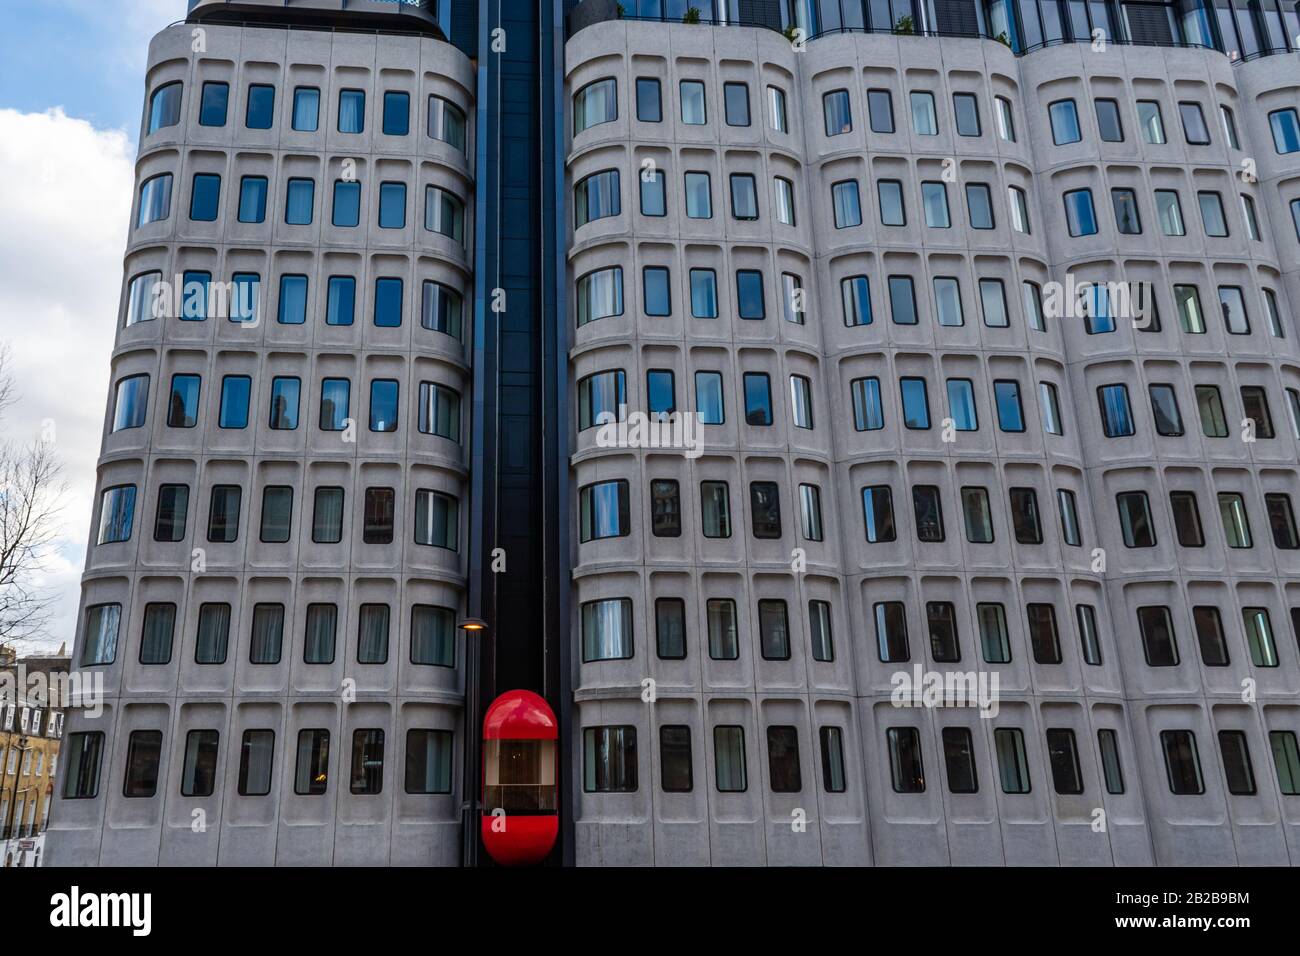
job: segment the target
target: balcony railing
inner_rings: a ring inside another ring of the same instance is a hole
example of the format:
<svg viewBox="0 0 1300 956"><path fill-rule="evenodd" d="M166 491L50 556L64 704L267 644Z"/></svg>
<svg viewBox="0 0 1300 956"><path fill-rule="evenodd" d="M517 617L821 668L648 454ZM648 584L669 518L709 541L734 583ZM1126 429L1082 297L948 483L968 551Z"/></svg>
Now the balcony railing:
<svg viewBox="0 0 1300 956"><path fill-rule="evenodd" d="M790 39L812 40L840 33L869 33L901 36L982 38L1002 42L1018 56L1063 44L1084 43L1218 50L1237 62L1280 53L1300 52L1300 9L1293 3L1288 10L1281 0L976 0L624 0L584 0L569 14L569 36L592 24L615 19L722 26L758 27L780 32Z"/></svg>

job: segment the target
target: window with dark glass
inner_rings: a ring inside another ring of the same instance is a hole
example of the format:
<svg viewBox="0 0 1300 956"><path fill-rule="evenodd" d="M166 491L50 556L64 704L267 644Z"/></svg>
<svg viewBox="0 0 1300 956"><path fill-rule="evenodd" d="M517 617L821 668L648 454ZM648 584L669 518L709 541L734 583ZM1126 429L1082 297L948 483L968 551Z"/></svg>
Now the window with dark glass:
<svg viewBox="0 0 1300 956"><path fill-rule="evenodd" d="M666 793L687 793L693 790L693 769L690 727L683 725L662 725L659 729L659 751L661 774L661 788Z"/></svg>
<svg viewBox="0 0 1300 956"><path fill-rule="evenodd" d="M739 82L726 82L724 86L724 105L725 123L730 126L746 127L751 124L749 97L749 92L747 84Z"/></svg>
<svg viewBox="0 0 1300 956"><path fill-rule="evenodd" d="M866 541L873 543L882 543L896 541L896 536L892 503L892 491L888 485L863 487L862 494Z"/></svg>
<svg viewBox="0 0 1300 956"><path fill-rule="evenodd" d="M1116 498L1124 545L1129 548L1148 548L1157 546L1154 526L1146 492L1137 491L1118 494Z"/></svg>
<svg viewBox="0 0 1300 956"><path fill-rule="evenodd" d="M907 629L905 605L901 602L877 602L873 609L879 661L886 663L906 662L911 659Z"/></svg>
<svg viewBox="0 0 1300 956"><path fill-rule="evenodd" d="M1179 546L1196 548L1203 547L1205 543L1198 505L1195 493L1188 491L1170 491L1170 507Z"/></svg>
<svg viewBox="0 0 1300 956"><path fill-rule="evenodd" d="M918 485L913 487L913 498L917 538L922 543L938 543L943 541L945 537L940 491L937 486L927 485Z"/></svg>
<svg viewBox="0 0 1300 956"><path fill-rule="evenodd" d="M380 729L357 729L353 734L350 780L350 792L357 795L373 795L381 792L383 781L384 747L385 732Z"/></svg>
<svg viewBox="0 0 1300 956"><path fill-rule="evenodd" d="M745 423L752 426L770 426L773 422L772 400L769 376L765 373L745 372L742 377L745 406Z"/></svg>
<svg viewBox="0 0 1300 956"><path fill-rule="evenodd" d="M391 544L394 537L395 511L395 489L386 487L367 487L364 492L363 521L363 542L367 544Z"/></svg>
<svg viewBox="0 0 1300 956"><path fill-rule="evenodd" d="M216 730L192 730L187 734L183 761L181 787L181 795L188 797L210 797L215 790L219 734Z"/></svg>
<svg viewBox="0 0 1300 956"><path fill-rule="evenodd" d="M638 786L638 775L636 737L636 728L632 726L585 727L583 734L584 791L596 793L634 793Z"/></svg>
<svg viewBox="0 0 1300 956"><path fill-rule="evenodd" d="M1228 730L1219 730L1218 735L1228 793L1235 795L1254 795L1257 790L1246 734L1242 731Z"/></svg>
<svg viewBox="0 0 1300 956"><path fill-rule="evenodd" d="M666 479L653 479L651 485L652 535L662 537L678 537L681 533L681 519L680 486L676 480Z"/></svg>
<svg viewBox="0 0 1300 956"><path fill-rule="evenodd" d="M705 538L729 538L731 534L731 524L729 508L729 496L727 483L722 481L701 481L700 486L702 517L702 533Z"/></svg>
<svg viewBox="0 0 1300 956"><path fill-rule="evenodd" d="M893 727L887 729L887 739L890 763L892 787L896 793L920 793L925 791L925 784L919 731L913 727Z"/></svg>
<svg viewBox="0 0 1300 956"><path fill-rule="evenodd" d="M1175 666L1180 662L1172 619L1169 609L1163 606L1145 606L1137 608L1137 617L1147 665L1152 667Z"/></svg>
<svg viewBox="0 0 1300 956"><path fill-rule="evenodd" d="M657 598L655 604L655 623L657 656L664 660L682 660L686 658L686 637L685 604L682 598Z"/></svg>
<svg viewBox="0 0 1300 956"><path fill-rule="evenodd" d="M1203 665L1210 667L1228 666L1230 659L1220 612L1216 606L1196 606L1192 609L1194 626Z"/></svg>
<svg viewBox="0 0 1300 956"><path fill-rule="evenodd" d="M1082 776L1078 756L1074 730L1057 728L1046 730L1046 737L1049 765L1051 770L1055 792L1064 795L1083 794Z"/></svg>
<svg viewBox="0 0 1300 956"><path fill-rule="evenodd" d="M658 123L662 121L661 88L659 78L643 78L636 79L636 112L638 121Z"/></svg>
<svg viewBox="0 0 1300 956"><path fill-rule="evenodd" d="M1021 544L1043 544L1042 525L1039 512L1036 491L1032 488L1011 488L1009 491L1010 507L1016 541Z"/></svg>
<svg viewBox="0 0 1300 956"><path fill-rule="evenodd" d="M950 602L931 601L926 603L926 614L932 659L937 663L953 663L960 661L960 650L956 620L955 606Z"/></svg>
<svg viewBox="0 0 1300 956"><path fill-rule="evenodd" d="M329 731L322 729L302 729L297 739L294 792L299 795L323 795L327 790L328 783Z"/></svg>
<svg viewBox="0 0 1300 956"><path fill-rule="evenodd" d="M229 84L224 82L214 82L210 81L204 83L202 87L199 117L199 125L207 127L225 127L227 120L229 93Z"/></svg>
<svg viewBox="0 0 1300 956"><path fill-rule="evenodd" d="M245 731L242 738L237 790L240 796L264 796L270 793L272 779L275 733L271 730L250 730Z"/></svg>
<svg viewBox="0 0 1300 956"><path fill-rule="evenodd" d="M250 129L271 129L274 120L275 90L274 86L262 84L253 84L248 87L246 110L246 127Z"/></svg>
<svg viewBox="0 0 1300 956"><path fill-rule="evenodd" d="M782 534L779 495L779 487L776 482L762 481L750 482L750 498L752 517L752 528L754 537L760 539L779 539Z"/></svg>
<svg viewBox="0 0 1300 956"><path fill-rule="evenodd" d="M162 732L157 730L135 730L129 735L126 765L123 788L123 796L129 798L148 798L156 795L162 743Z"/></svg>

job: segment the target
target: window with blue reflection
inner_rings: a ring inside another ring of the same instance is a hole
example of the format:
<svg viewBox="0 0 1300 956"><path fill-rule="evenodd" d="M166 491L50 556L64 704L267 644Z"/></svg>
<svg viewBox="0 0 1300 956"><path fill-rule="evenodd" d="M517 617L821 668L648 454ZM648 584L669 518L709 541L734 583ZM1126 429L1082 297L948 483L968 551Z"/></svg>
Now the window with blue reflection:
<svg viewBox="0 0 1300 956"><path fill-rule="evenodd" d="M313 222L314 200L314 180L306 178L291 178L287 182L285 220L286 224L295 225L309 225Z"/></svg>
<svg viewBox="0 0 1300 956"><path fill-rule="evenodd" d="M135 485L124 485L105 489L102 494L99 531L97 541L99 545L128 541L132 535L136 489Z"/></svg>
<svg viewBox="0 0 1300 956"><path fill-rule="evenodd" d="M196 426L197 421L201 382L200 376L196 374L176 374L172 377L167 409L167 427L191 428Z"/></svg>
<svg viewBox="0 0 1300 956"><path fill-rule="evenodd" d="M674 371L662 369L652 369L647 371L647 410L652 420L662 419L676 411Z"/></svg>
<svg viewBox="0 0 1300 956"><path fill-rule="evenodd" d="M273 377L271 388L269 427L276 430L295 430L298 426L301 383L297 377Z"/></svg>
<svg viewBox="0 0 1300 956"><path fill-rule="evenodd" d="M905 427L914 430L930 429L930 419L926 381L920 377L902 377L899 381Z"/></svg>
<svg viewBox="0 0 1300 956"><path fill-rule="evenodd" d="M718 304L716 274L712 269L691 269L689 277L690 282L691 312L693 318L714 319L718 317Z"/></svg>
<svg viewBox="0 0 1300 956"><path fill-rule="evenodd" d="M402 278L383 277L376 279L374 323L376 327L400 327L402 323L403 301L403 282Z"/></svg>
<svg viewBox="0 0 1300 956"><path fill-rule="evenodd" d="M207 127L224 127L227 122L229 91L229 85L224 82L205 82L202 87L200 104L199 125Z"/></svg>
<svg viewBox="0 0 1300 956"><path fill-rule="evenodd" d="M1058 145L1066 145L1081 141L1081 133L1075 101L1070 99L1052 102L1048 108L1054 143Z"/></svg>
<svg viewBox="0 0 1300 956"><path fill-rule="evenodd" d="M332 222L333 226L349 228L359 226L360 213L361 184L357 181L336 180L334 187Z"/></svg>
<svg viewBox="0 0 1300 956"><path fill-rule="evenodd" d="M981 183L966 184L965 188L970 224L972 229L987 230L994 228L994 220L991 201L991 193L988 185Z"/></svg>
<svg viewBox="0 0 1300 956"><path fill-rule="evenodd" d="M232 276L231 299L229 306L229 318L231 322L256 323L260 307L260 275L253 273L236 273Z"/></svg>
<svg viewBox="0 0 1300 956"><path fill-rule="evenodd" d="M250 129L271 129L274 119L275 89L273 85L255 84L249 87L246 111L246 126Z"/></svg>
<svg viewBox="0 0 1300 956"><path fill-rule="evenodd" d="M913 280L910 276L895 276L888 277L888 286L891 310L891 317L894 324L907 325L914 325L918 323Z"/></svg>
<svg viewBox="0 0 1300 956"><path fill-rule="evenodd" d="M626 535L630 530L629 481L623 480L611 480L590 485L581 489L579 495L580 529L580 542ZM616 652L604 656L609 657L631 657L630 646L626 653ZM599 604L618 607L620 602L599 602ZM584 605L584 618L587 609L594 605ZM617 632L621 629L615 626L613 631Z"/></svg>
<svg viewBox="0 0 1300 956"><path fill-rule="evenodd" d="M760 320L765 318L765 306L762 273L756 270L739 270L736 275L737 303L739 318L747 320Z"/></svg>
<svg viewBox="0 0 1300 956"><path fill-rule="evenodd" d="M666 215L665 175L663 171L657 171L647 176L644 172L640 178L640 198L642 215L649 217L662 217Z"/></svg>
<svg viewBox="0 0 1300 956"><path fill-rule="evenodd" d="M1269 120L1276 152L1284 154L1300 151L1300 119L1295 108L1288 108L1269 112Z"/></svg>
<svg viewBox="0 0 1300 956"><path fill-rule="evenodd" d="M646 315L659 317L671 315L669 271L666 267L646 267L643 271L643 286L644 308Z"/></svg>
<svg viewBox="0 0 1300 956"><path fill-rule="evenodd" d="M841 89L829 92L823 95L823 102L825 133L827 137L845 134L852 131L852 122L848 90Z"/></svg>
<svg viewBox="0 0 1300 956"><path fill-rule="evenodd" d="M343 431L349 414L350 392L350 380L342 378L326 378L322 380L321 391L319 427L325 431Z"/></svg>
<svg viewBox="0 0 1300 956"><path fill-rule="evenodd" d="M319 122L320 90L313 87L300 87L295 90L292 121L292 129L296 131L314 132L318 130Z"/></svg>
<svg viewBox="0 0 1300 956"><path fill-rule="evenodd" d="M137 226L142 226L169 218L173 178L171 173L165 173L150 178L141 185Z"/></svg>
<svg viewBox="0 0 1300 956"><path fill-rule="evenodd" d="M251 378L247 376L237 376L227 375L222 378L218 426L224 429L242 429L248 427L249 405L251 394Z"/></svg>
<svg viewBox="0 0 1300 956"><path fill-rule="evenodd" d="M661 86L658 78L637 78L636 83L636 109L637 119L642 122L662 122Z"/></svg>
<svg viewBox="0 0 1300 956"><path fill-rule="evenodd" d="M461 336L463 304L462 296L455 290L443 284L427 280L423 283L421 310L421 324L423 328L442 333L459 340ZM621 310L621 281L619 290L620 306Z"/></svg>
<svg viewBox="0 0 1300 956"><path fill-rule="evenodd" d="M697 371L695 375L696 411L701 424L710 424L715 425L724 423L724 410L721 373L714 371Z"/></svg>
<svg viewBox="0 0 1300 956"><path fill-rule="evenodd" d="M1104 433L1107 438L1133 436L1135 431L1127 387L1123 383L1099 387L1098 396Z"/></svg>
<svg viewBox="0 0 1300 956"><path fill-rule="evenodd" d="M221 176L214 174L196 174L193 179L190 214L190 220L209 222L214 221L218 218L221 186Z"/></svg>
<svg viewBox="0 0 1300 956"><path fill-rule="evenodd" d="M948 379L946 383L949 409L949 414L954 423L954 428L959 431L978 431L978 419L972 384L970 379Z"/></svg>
<svg viewBox="0 0 1300 956"><path fill-rule="evenodd" d="M711 191L709 174L704 172L687 172L684 177L686 212L688 218L708 219L712 217L711 206Z"/></svg>
<svg viewBox="0 0 1300 956"><path fill-rule="evenodd" d="M906 221L905 209L901 182L897 180L878 180L878 199L881 224L892 226L906 226Z"/></svg>
<svg viewBox="0 0 1300 956"><path fill-rule="evenodd" d="M1025 428L1019 382L1004 380L994 382L995 403L997 410L1000 429L1005 432L1023 432Z"/></svg>
<svg viewBox="0 0 1300 956"><path fill-rule="evenodd" d="M848 180L833 184L832 189L833 206L835 227L839 229L862 225L862 217L858 182L854 180Z"/></svg>
<svg viewBox="0 0 1300 956"><path fill-rule="evenodd" d="M923 91L912 91L910 95L910 102L914 132L918 135L937 135L938 131L934 97L932 93Z"/></svg>
<svg viewBox="0 0 1300 956"><path fill-rule="evenodd" d="M174 126L179 124L183 86L179 81L167 84L155 90L150 99L149 117L147 134L152 134L163 128Z"/></svg>
<svg viewBox="0 0 1300 956"><path fill-rule="evenodd" d="M401 229L406 227L406 184L398 182L385 182L380 185L379 210L379 228L394 229Z"/></svg>
<svg viewBox="0 0 1300 956"><path fill-rule="evenodd" d="M870 297L868 276L854 276L841 279L842 308L845 325L851 327L871 324L873 320Z"/></svg>
<svg viewBox="0 0 1300 956"><path fill-rule="evenodd" d="M127 377L117 382L112 432L141 427L145 424L147 412L149 389L149 375L141 374Z"/></svg>
<svg viewBox="0 0 1300 956"><path fill-rule="evenodd" d="M619 215L621 211L619 171L614 169L594 173L579 181L574 187L575 219L575 229L595 220Z"/></svg>
<svg viewBox="0 0 1300 956"><path fill-rule="evenodd" d="M278 318L279 324L304 324L306 320L308 281L306 275L283 275L280 282Z"/></svg>
<svg viewBox="0 0 1300 956"><path fill-rule="evenodd" d="M964 325L964 319L959 281L953 277L934 277L933 284L938 324L942 326L957 327Z"/></svg>
<svg viewBox="0 0 1300 956"><path fill-rule="evenodd" d="M883 543L897 540L892 506L892 489L887 485L863 487L862 494L866 540L871 543Z"/></svg>
<svg viewBox="0 0 1300 956"><path fill-rule="evenodd" d="M923 209L927 226L937 228L950 228L951 224L945 182L922 182L922 199Z"/></svg>
<svg viewBox="0 0 1300 956"><path fill-rule="evenodd" d="M1068 233L1072 238L1096 234L1098 230L1091 189L1079 189L1066 192L1063 197L1066 212Z"/></svg>
<svg viewBox="0 0 1300 956"><path fill-rule="evenodd" d="M409 94L405 92L389 91L384 94L383 109L382 130L385 135L398 136L405 136L409 134L409 123L410 109Z"/></svg>
<svg viewBox="0 0 1300 956"><path fill-rule="evenodd" d="M884 422L880 383L876 377L853 380L851 384L851 394L853 407L855 431L877 430L884 427Z"/></svg>
<svg viewBox="0 0 1300 956"><path fill-rule="evenodd" d="M398 423L399 391L398 382L390 379L376 379L371 382L370 397L369 430L373 432L393 432L397 430Z"/></svg>
<svg viewBox="0 0 1300 956"><path fill-rule="evenodd" d="M1109 287L1103 283L1085 283L1078 288L1079 311L1085 317L1085 329L1088 334L1103 334L1115 331L1116 325L1112 311Z"/></svg>
<svg viewBox="0 0 1300 956"><path fill-rule="evenodd" d="M772 401L769 376L764 373L745 372L743 376L743 389L745 405L745 423L752 426L770 426L773 421Z"/></svg>
<svg viewBox="0 0 1300 956"><path fill-rule="evenodd" d="M241 179L238 221L242 223L260 223L265 222L268 188L268 181L266 177L254 176L245 176Z"/></svg>
<svg viewBox="0 0 1300 956"><path fill-rule="evenodd" d="M577 383L579 431L585 429L626 419L626 376L622 368L588 375Z"/></svg>
<svg viewBox="0 0 1300 956"><path fill-rule="evenodd" d="M339 97L338 122L338 129L339 133L359 134L364 131L365 97L364 91L358 90L341 90Z"/></svg>
<svg viewBox="0 0 1300 956"><path fill-rule="evenodd" d="M984 321L985 325L991 328L1004 328L1008 326L1009 320L1006 304L1004 284L1001 279L981 278L978 284Z"/></svg>
<svg viewBox="0 0 1300 956"><path fill-rule="evenodd" d="M345 276L333 276L328 280L326 324L333 326L348 326L353 324L355 312L356 282L355 277Z"/></svg>

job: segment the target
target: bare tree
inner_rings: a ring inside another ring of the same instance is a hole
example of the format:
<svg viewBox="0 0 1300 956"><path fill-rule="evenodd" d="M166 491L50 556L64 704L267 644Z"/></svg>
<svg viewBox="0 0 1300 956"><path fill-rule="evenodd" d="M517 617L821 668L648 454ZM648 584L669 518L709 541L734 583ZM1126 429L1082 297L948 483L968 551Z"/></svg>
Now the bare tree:
<svg viewBox="0 0 1300 956"><path fill-rule="evenodd" d="M44 435L27 444L10 439L0 440L0 648L8 648L40 634L47 620L56 595L37 586L35 579L43 569L58 528L56 518L64 489L61 465L54 452L53 441ZM7 409L16 399L10 349L0 344L0 426Z"/></svg>

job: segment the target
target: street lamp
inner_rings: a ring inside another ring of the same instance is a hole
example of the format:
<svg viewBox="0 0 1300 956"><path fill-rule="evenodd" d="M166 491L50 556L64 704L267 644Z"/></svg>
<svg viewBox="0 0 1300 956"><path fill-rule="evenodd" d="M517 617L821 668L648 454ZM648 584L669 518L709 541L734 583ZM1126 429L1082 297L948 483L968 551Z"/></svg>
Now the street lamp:
<svg viewBox="0 0 1300 956"><path fill-rule="evenodd" d="M464 755L464 799L462 805L462 867L477 867L479 837L477 830L476 812L479 808L480 767L479 762L481 743L478 732L478 708L480 692L479 649L475 648L472 654L467 640L465 657L466 663ZM487 637L488 625L483 619L470 617L460 623L459 627L468 637Z"/></svg>

